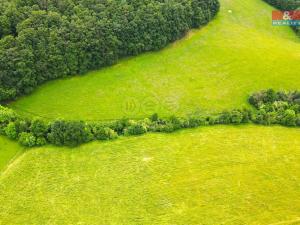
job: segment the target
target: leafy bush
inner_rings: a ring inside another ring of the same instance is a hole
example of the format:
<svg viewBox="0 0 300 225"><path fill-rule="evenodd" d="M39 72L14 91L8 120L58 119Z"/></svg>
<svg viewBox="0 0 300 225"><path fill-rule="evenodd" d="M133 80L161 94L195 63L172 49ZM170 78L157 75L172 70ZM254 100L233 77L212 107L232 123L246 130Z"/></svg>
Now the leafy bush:
<svg viewBox="0 0 300 225"><path fill-rule="evenodd" d="M33 119L32 123L31 121L30 131L37 137L46 137L48 129L48 125L42 120L37 118L35 119Z"/></svg>
<svg viewBox="0 0 300 225"><path fill-rule="evenodd" d="M229 111L225 111L223 112L222 112L218 119L218 122L221 124L230 124L231 122L231 113Z"/></svg>
<svg viewBox="0 0 300 225"><path fill-rule="evenodd" d="M95 139L100 140L107 140L116 139L118 136L118 134L112 129L108 127L106 127L101 124L96 124L92 125L92 132L95 138Z"/></svg>
<svg viewBox="0 0 300 225"><path fill-rule="evenodd" d="M296 125L299 126L300 126L300 112L298 115L297 113L296 121Z"/></svg>
<svg viewBox="0 0 300 225"><path fill-rule="evenodd" d="M148 128L146 124L142 122L139 122L131 120L128 122L128 126L124 129L124 134L127 135L139 135L147 133L148 129Z"/></svg>
<svg viewBox="0 0 300 225"><path fill-rule="evenodd" d="M234 124L240 124L243 120L243 113L242 115L241 111L237 110L233 110L230 115L231 117L230 122Z"/></svg>
<svg viewBox="0 0 300 225"><path fill-rule="evenodd" d="M0 105L0 133L4 134L4 128L11 122L15 121L17 118L17 114L11 109L4 107Z"/></svg>
<svg viewBox="0 0 300 225"><path fill-rule="evenodd" d="M4 129L6 136L9 137L9 138L14 140L17 139L18 135L16 124L14 122L10 122Z"/></svg>
<svg viewBox="0 0 300 225"><path fill-rule="evenodd" d="M193 116L189 116L187 120L188 127L192 128L202 126L200 125L205 125L206 121L207 120L203 117L199 115L191 115Z"/></svg>
<svg viewBox="0 0 300 225"><path fill-rule="evenodd" d="M36 146L36 137L31 133L22 132L20 135L19 139L19 143L24 146L28 147L32 147Z"/></svg>
<svg viewBox="0 0 300 225"><path fill-rule="evenodd" d="M37 137L36 140L36 146L43 146L47 144L47 140L43 137Z"/></svg>
<svg viewBox="0 0 300 225"><path fill-rule="evenodd" d="M256 107L258 111L254 117L253 121L257 123L266 125L275 124L281 124L287 126L297 126L297 114L300 108L300 91L286 92L276 92L271 89L268 90L255 93L249 98L249 102Z"/></svg>
<svg viewBox="0 0 300 225"><path fill-rule="evenodd" d="M90 129L84 122L80 121L69 121L57 120L50 125L50 131L47 136L50 143L61 146L61 145L72 146L76 146L80 144L85 143L93 139L93 136Z"/></svg>
<svg viewBox="0 0 300 225"><path fill-rule="evenodd" d="M280 122L281 122L282 125L291 126L296 126L297 117L296 116L295 111L288 109L285 111L284 111L283 115Z"/></svg>

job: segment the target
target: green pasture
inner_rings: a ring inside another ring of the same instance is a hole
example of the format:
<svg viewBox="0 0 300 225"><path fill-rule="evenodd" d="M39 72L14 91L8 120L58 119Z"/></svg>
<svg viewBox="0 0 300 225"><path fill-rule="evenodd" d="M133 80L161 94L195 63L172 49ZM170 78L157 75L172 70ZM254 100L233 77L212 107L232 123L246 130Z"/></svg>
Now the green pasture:
<svg viewBox="0 0 300 225"><path fill-rule="evenodd" d="M229 225L245 225L294 224L299 221L300 203L300 148L299 129L279 127L245 126L216 126L182 131L174 134L151 134L140 137L131 137L103 143L95 142L75 149L48 147L28 150L0 175L0 225L19 225L23 224L38 225L48 224L63 225L73 225L144 224L212 225L220 224ZM293 223L283 221L294 221Z"/></svg>
<svg viewBox="0 0 300 225"><path fill-rule="evenodd" d="M23 150L22 150L23 148L16 143L16 142L8 140L8 139L2 136L0 136L0 174L2 170L6 169L7 165L12 162L14 158L16 158L21 154Z"/></svg>
<svg viewBox="0 0 300 225"><path fill-rule="evenodd" d="M123 60L111 67L80 76L48 82L32 94L22 98L10 105L12 107L25 114L41 116L51 119L56 118L94 120L113 119L125 117L136 118L144 117L156 112L163 116L174 114L183 115L197 111L208 112L218 112L224 109L240 108L247 105L247 98L252 92L268 88L291 90L300 88L300 81L298 71L300 71L300 40L289 27L273 27L271 21L272 8L261 0L245 0L241 1L227 0L221 0L221 11L213 21L201 29L192 31L183 39L158 52L154 52Z"/></svg>
<svg viewBox="0 0 300 225"><path fill-rule="evenodd" d="M299 128L271 127L249 125L245 126L214 126L183 130L172 134L151 134L135 137L122 137L115 141L95 142L75 148L61 148L50 146L25 150L16 143L0 136L0 225L174 225L288 225L300 223L300 133ZM114 66L74 77L48 82L29 95L12 102L9 106L23 114L53 119L58 117L68 119L97 120L113 119L125 117L142 118L156 112L162 116L187 114L193 112L219 112L224 109L248 107L247 98L252 92L269 88L287 90L300 89L300 40L289 27L273 27L271 21L272 8L261 0L221 0L221 11L213 21L203 28L191 31L185 38L174 43L161 51L148 53L135 57L124 59Z"/></svg>

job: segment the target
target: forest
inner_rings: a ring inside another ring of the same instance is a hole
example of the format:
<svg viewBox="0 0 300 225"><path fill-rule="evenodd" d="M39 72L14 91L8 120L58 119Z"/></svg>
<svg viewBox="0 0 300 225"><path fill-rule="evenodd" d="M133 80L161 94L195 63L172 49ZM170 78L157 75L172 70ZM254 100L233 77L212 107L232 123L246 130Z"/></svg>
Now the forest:
<svg viewBox="0 0 300 225"><path fill-rule="evenodd" d="M103 0L99 1L95 0L24 0L3 0L0 5L0 102L11 100L20 95L32 92L36 86L46 81L66 76L82 74L90 70L96 69L116 63L122 57L136 55L143 52L161 49L169 43L181 38L190 28L197 28L209 22L219 10L219 2L215 0L173 0L169 1L159 0Z"/></svg>

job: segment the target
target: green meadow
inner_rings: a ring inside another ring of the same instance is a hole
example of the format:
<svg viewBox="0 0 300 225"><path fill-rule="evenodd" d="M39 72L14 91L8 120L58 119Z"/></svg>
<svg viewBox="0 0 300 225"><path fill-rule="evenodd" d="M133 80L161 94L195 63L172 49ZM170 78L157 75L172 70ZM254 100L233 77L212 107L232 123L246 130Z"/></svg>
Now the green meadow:
<svg viewBox="0 0 300 225"><path fill-rule="evenodd" d="M47 146L38 148L26 149L1 136L0 141L0 225L171 225L291 225L300 224L300 129L277 126L259 126L255 125L225 126L217 125L184 130L170 134L149 133L143 136L121 137L115 141L94 142L74 148ZM143 118L157 112L160 116L185 115L196 111L205 112L219 112L225 109L248 107L247 99L250 94L263 89L288 90L300 89L300 40L289 27L273 27L271 21L272 7L260 0L221 0L221 10L215 19L206 26L188 33L185 38L170 45L163 50L121 60L118 64L82 75L48 82L32 93L8 104L19 113L49 119L57 118L91 120L107 120L125 117Z"/></svg>
<svg viewBox="0 0 300 225"><path fill-rule="evenodd" d="M271 14L272 8L261 0L245 0L241 1L221 0L221 10L217 17L205 27L191 32L182 40L171 45L164 50L126 59L111 67L80 76L55 81L47 83L29 96L24 97L10 105L21 113L36 115L51 119L56 118L93 120L114 119L125 117L134 118L143 118L157 112L162 116L175 115L184 115L197 111L206 112L219 111L238 107L247 106L247 97L255 91L269 88L291 90L300 88L300 79L296 72L300 70L300 40L289 27L272 27L271 22Z"/></svg>
<svg viewBox="0 0 300 225"><path fill-rule="evenodd" d="M17 158L23 151L23 148L16 143L16 142L8 140L8 139L2 136L0 136L0 173L1 175L1 171L5 170L8 164L13 161L13 159Z"/></svg>
<svg viewBox="0 0 300 225"><path fill-rule="evenodd" d="M101 224L105 225L110 224L167 224L204 224L208 225L225 224L231 225L270 224L297 224L283 221L299 221L300 197L300 147L299 130L281 127L241 126L215 126L183 131L172 134L151 134L140 137L122 138L112 142L99 143L95 142L75 149L48 147L28 150L0 175L0 224L30 224L34 225L49 224Z"/></svg>

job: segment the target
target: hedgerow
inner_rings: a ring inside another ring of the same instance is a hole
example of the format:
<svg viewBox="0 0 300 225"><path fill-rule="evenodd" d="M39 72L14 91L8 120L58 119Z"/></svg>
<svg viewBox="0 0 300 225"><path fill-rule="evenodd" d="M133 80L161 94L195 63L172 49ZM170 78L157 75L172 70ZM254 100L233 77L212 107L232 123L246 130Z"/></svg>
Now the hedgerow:
<svg viewBox="0 0 300 225"><path fill-rule="evenodd" d="M189 30L206 24L215 16L219 9L219 0L121 0L103 0L99 1L89 0L0 0L0 102L12 99L19 95L30 93L36 86L49 80L76 74L82 74L90 70L97 69L116 63L121 57L136 55L146 51L157 50L180 38Z"/></svg>
<svg viewBox="0 0 300 225"><path fill-rule="evenodd" d="M249 97L249 103L254 106L255 110L251 109L236 109L212 115L207 115L195 114L184 117L180 117L172 116L168 118L161 118L156 114L142 120L136 120L124 119L113 121L108 123L76 121L70 121L59 119L54 121L46 122L39 118L29 119L23 118L11 109L0 106L0 133L13 140L18 140L19 143L27 147L41 146L47 144L51 144L59 146L75 146L95 140L112 140L122 136L142 135L148 132L160 132L169 133L186 128L191 128L221 124L230 124L234 125L252 123L267 125L277 124L291 127L300 126L300 91L286 92L277 92L270 89L255 93Z"/></svg>

